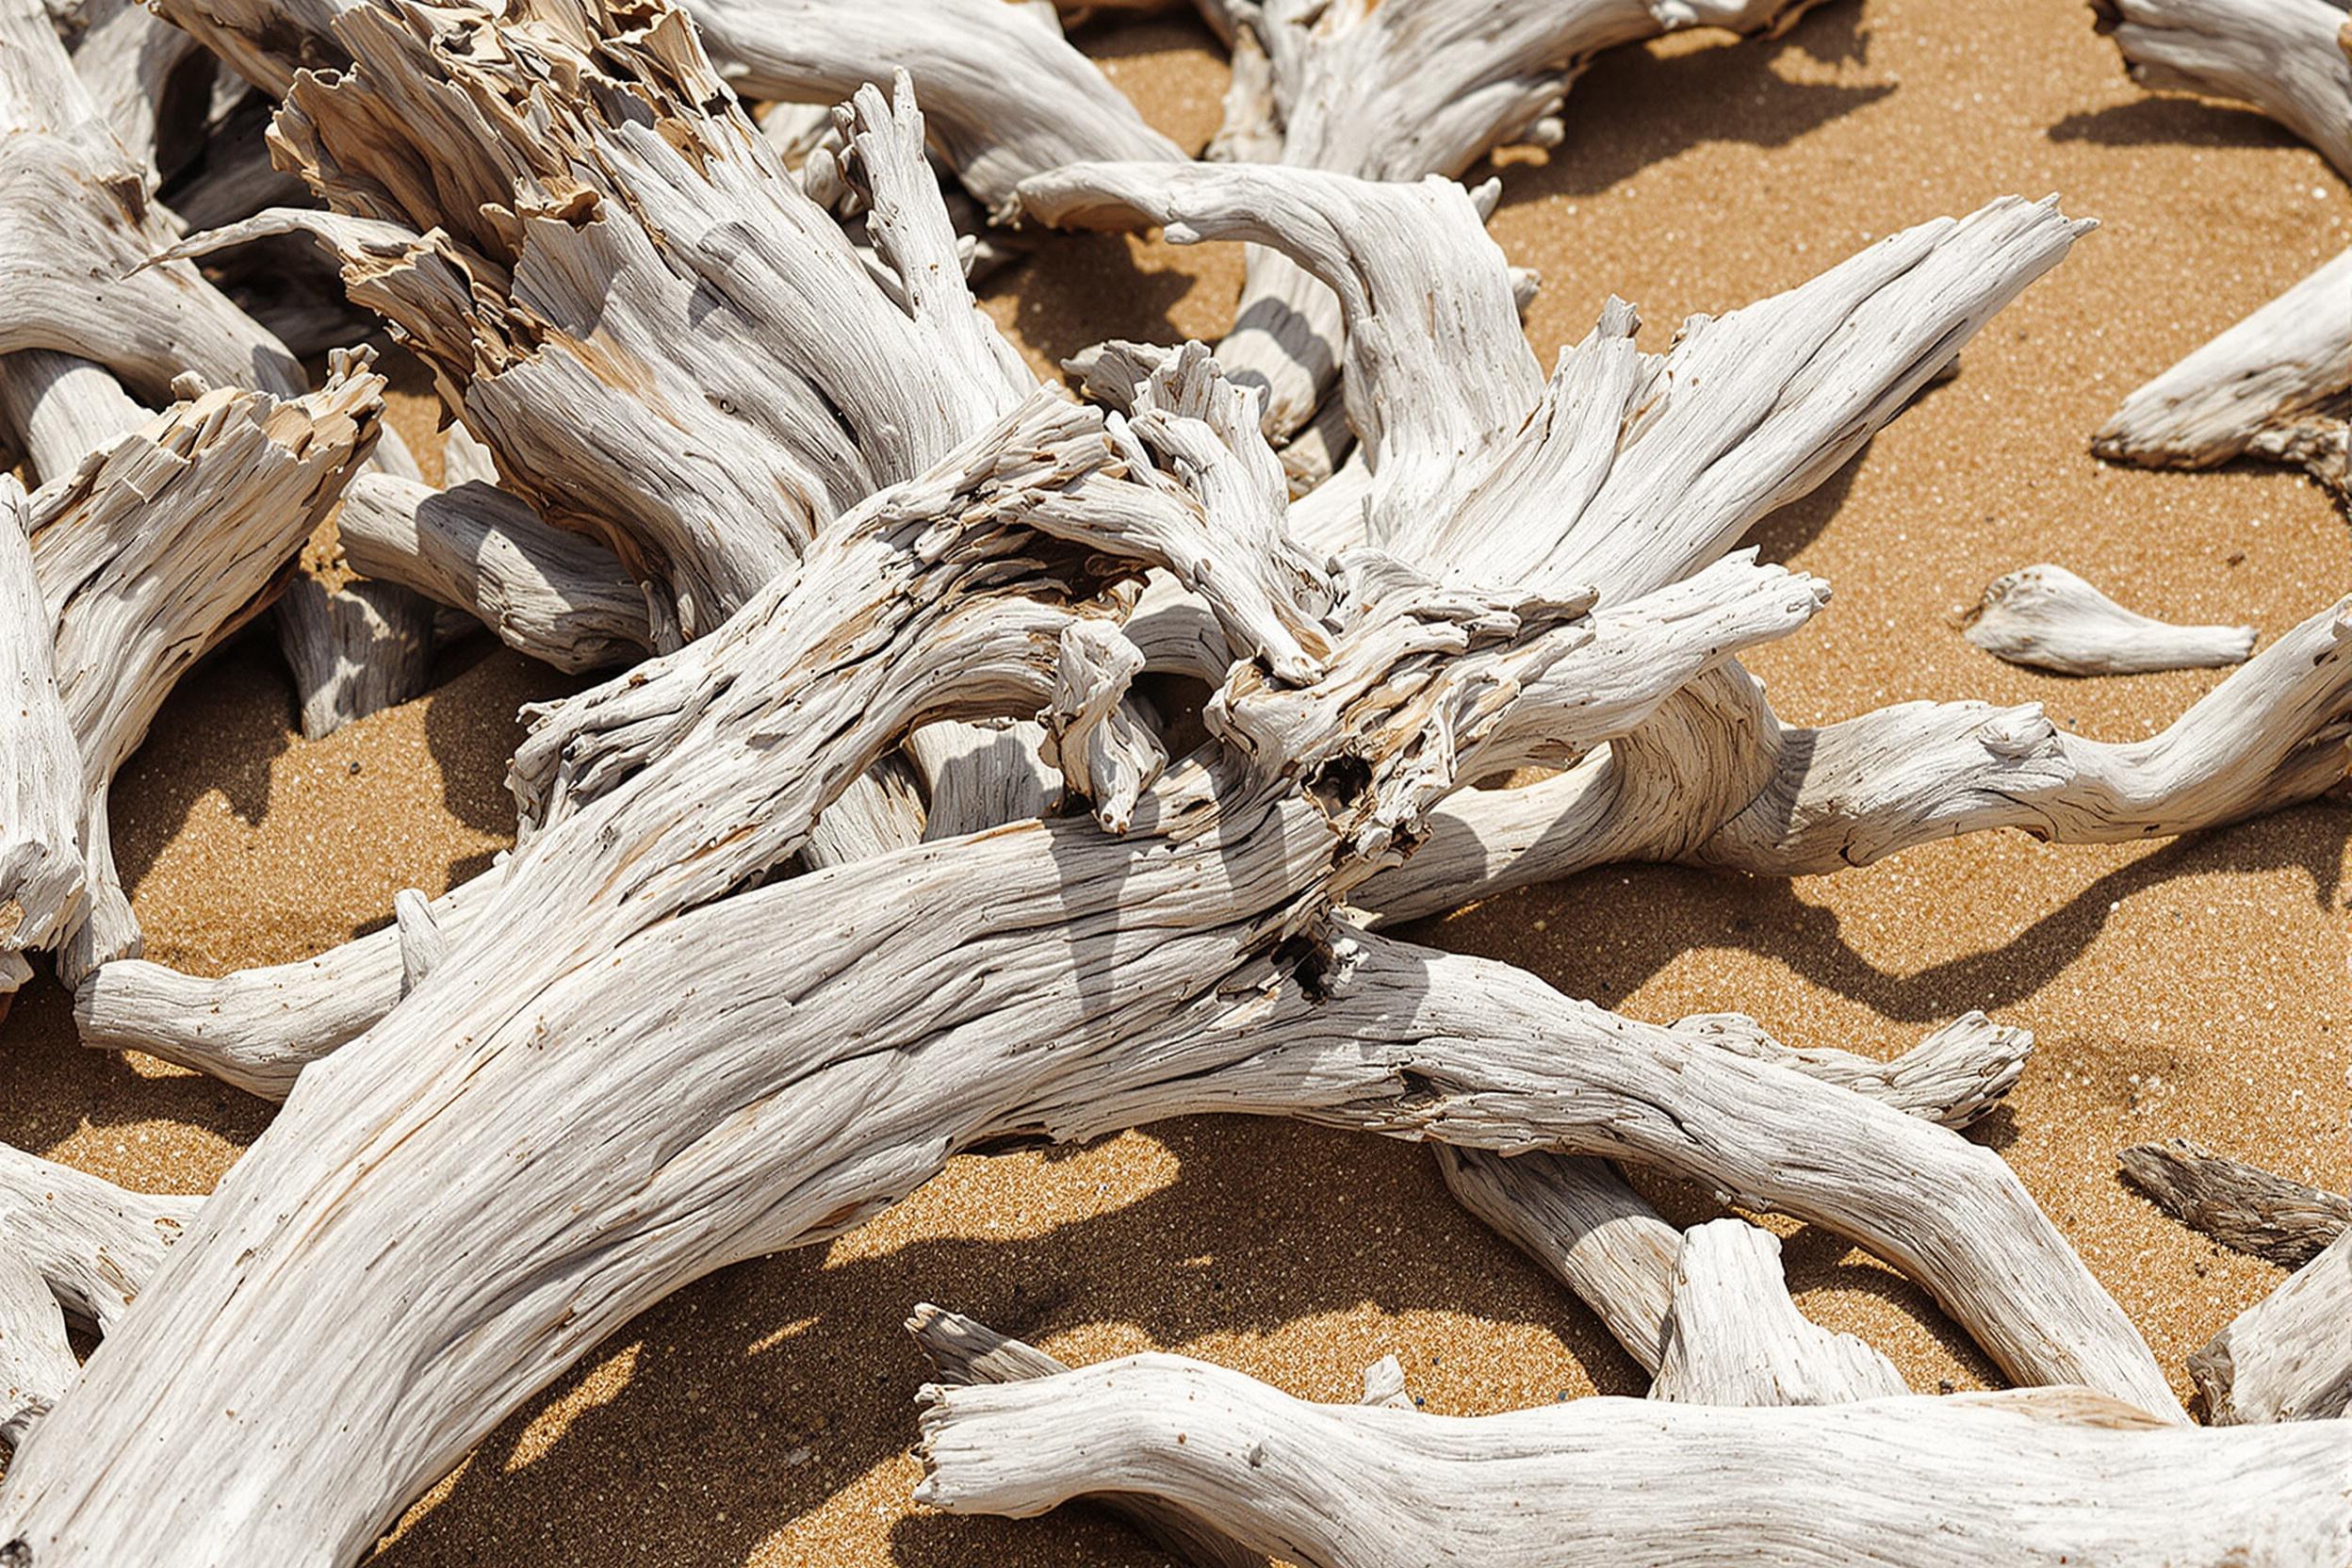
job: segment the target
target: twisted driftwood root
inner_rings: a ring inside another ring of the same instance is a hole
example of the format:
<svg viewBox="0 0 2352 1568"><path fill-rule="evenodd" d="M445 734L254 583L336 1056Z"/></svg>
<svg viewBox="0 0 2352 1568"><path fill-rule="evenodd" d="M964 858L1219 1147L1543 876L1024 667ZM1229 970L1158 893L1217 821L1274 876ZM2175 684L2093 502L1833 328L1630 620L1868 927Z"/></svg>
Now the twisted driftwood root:
<svg viewBox="0 0 2352 1568"><path fill-rule="evenodd" d="M1148 1354L1033 1380L923 1390L921 1502L954 1512L1031 1516L1105 1485L1204 1517L1250 1549L1307 1564L1570 1564L1806 1563L1868 1556L1915 1564L2228 1561L2288 1568L2328 1560L2352 1529L2352 1426L2328 1424L2213 1430L2165 1427L2101 1397L2069 1388L1765 1409L1593 1398L1485 1417L1456 1418L1299 1401L1234 1373L1179 1357ZM1704 1487L1706 1529L1691 1529L1691 1493Z"/></svg>
<svg viewBox="0 0 2352 1568"><path fill-rule="evenodd" d="M2092 440L2099 456L2146 466L2207 467L2245 454L2302 466L2344 507L2352 508L2352 314L2342 307L2352 287L2352 253L2347 252L2133 393ZM2117 44L2134 79L2152 89L2183 90L2247 103L2308 141L2346 176L2352 176L2352 21L2329 0L2093 0L2099 25Z"/></svg>
<svg viewBox="0 0 2352 1568"><path fill-rule="evenodd" d="M2117 675L2241 663L2252 655L2257 634L2253 627L2175 626L2129 611L2066 567L2044 564L2003 575L1989 585L1965 633L1969 642L2008 662L2071 675Z"/></svg>

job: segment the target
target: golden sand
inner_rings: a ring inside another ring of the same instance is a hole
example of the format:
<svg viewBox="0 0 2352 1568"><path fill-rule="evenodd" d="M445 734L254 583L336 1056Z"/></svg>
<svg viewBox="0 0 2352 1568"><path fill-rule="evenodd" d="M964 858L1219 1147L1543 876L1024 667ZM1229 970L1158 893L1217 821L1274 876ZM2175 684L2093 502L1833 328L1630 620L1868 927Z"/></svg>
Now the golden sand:
<svg viewBox="0 0 2352 1568"><path fill-rule="evenodd" d="M2104 225L1968 348L1959 378L1926 394L1854 464L1757 531L1765 553L1830 579L1837 600L1806 631L1753 658L1785 717L1816 721L1914 697L2034 701L2086 736L2144 736L2218 681L2217 671L2074 681L2006 667L1961 640L1955 618L2001 571L2053 559L2153 615L2284 629L2352 586L2345 525L2312 486L2282 471L2141 474L2092 461L2085 438L2125 392L2352 242L2352 196L2317 156L2251 113L2141 93L2080 7L1997 0L1839 0L1774 42L1692 36L1605 57L1570 95L1562 151L1506 155L1498 240L1546 279L1528 328L1546 362L1613 291L1642 306L1652 348L1684 317L1786 288L1901 224L2050 189ZM1418 1149L1280 1124L1226 1119L1168 1124L1080 1150L959 1161L909 1201L833 1245L727 1270L643 1316L505 1427L404 1522L391 1564L1125 1564L1165 1560L1120 1527L1076 1508L1036 1522L954 1521L909 1509L918 1360L898 1326L914 1301L933 1298L1082 1362L1155 1346L1200 1354L1313 1397L1349 1396L1363 1364L1394 1351L1429 1410L1471 1413L1643 1385L1587 1312L1454 1208ZM2004 1153L2171 1367L2281 1277L2171 1225L2115 1180L2117 1147L2180 1133L2285 1173L2344 1188L2347 1180L2345 814L2312 806L2176 845L2049 848L2007 833L1912 852L1867 871L1788 885L1645 867L1605 870L1423 925L1422 939L1518 961L1565 989L1647 1018L1739 1008L1789 1040L1889 1053L1971 1006L2035 1030L2040 1047L2010 1106L1977 1133ZM295 957L384 922L400 887L436 890L478 870L513 831L500 782L517 703L565 690L564 678L475 645L430 696L314 744L298 739L275 653L249 640L188 678L114 790L114 831L154 957L204 972ZM173 1069L79 1050L63 995L41 981L0 1027L0 1137L145 1189L205 1189L268 1121L268 1106ZM1217 335L1240 273L1234 251L1078 236L996 281L989 307L1043 361L1105 336ZM1809 1315L1879 1345L1919 1390L1982 1385L1994 1371L1897 1275L1819 1230L1783 1226L1792 1286ZM1153 122L1194 148L1214 130L1224 67L1200 28L1168 21L1079 35ZM1656 1190L1678 1218L1710 1213L1705 1193Z"/></svg>

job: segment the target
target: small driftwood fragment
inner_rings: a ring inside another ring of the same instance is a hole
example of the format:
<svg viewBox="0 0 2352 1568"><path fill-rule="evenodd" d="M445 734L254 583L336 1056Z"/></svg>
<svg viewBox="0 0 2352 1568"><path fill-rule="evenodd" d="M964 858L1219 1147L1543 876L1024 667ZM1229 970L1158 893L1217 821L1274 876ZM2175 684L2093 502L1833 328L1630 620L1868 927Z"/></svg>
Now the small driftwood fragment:
<svg viewBox="0 0 2352 1568"><path fill-rule="evenodd" d="M1684 1232L1674 1267L1670 1302L1664 1322L1662 1360L1649 1397L1690 1403L1750 1405L1821 1405L1903 1395L1909 1391L1893 1365L1862 1340L1819 1328L1797 1312L1783 1282L1778 1237L1744 1220L1726 1217Z"/></svg>
<svg viewBox="0 0 2352 1568"><path fill-rule="evenodd" d="M300 727L306 739L318 739L355 720L410 699L424 690L432 656L433 612L427 600L395 584L358 580L333 589L308 574L297 574L280 599L276 620L280 645L293 676Z"/></svg>
<svg viewBox="0 0 2352 1568"><path fill-rule="evenodd" d="M1203 1515L1249 1548L1321 1568L1449 1563L1521 1568L1584 1563L1795 1565L1868 1557L1932 1568L1982 1564L2233 1562L2251 1568L2300 1568L2335 1558L2352 1528L2352 1425L2314 1424L2221 1430L2161 1426L2132 1408L2074 1388L1761 1409L1595 1397L1484 1417L1459 1418L1301 1401L1229 1371L1180 1357L1146 1354L1036 1380L923 1390L920 1502L953 1512L1034 1516L1118 1478L1121 1489ZM1692 1528L1693 1489L1704 1489L1706 1528Z"/></svg>
<svg viewBox="0 0 2352 1568"><path fill-rule="evenodd" d="M2250 658L2258 632L2250 626L2181 626L2159 621L2125 608L2078 575L2055 564L2044 564L2009 572L1989 584L1964 634L1970 643L2010 662L2077 676L2117 675L2235 664Z"/></svg>
<svg viewBox="0 0 2352 1568"><path fill-rule="evenodd" d="M2352 1404L2352 1232L2347 1230L2262 1301L2239 1315L2208 1345L2189 1357L2189 1366L2211 1421L2218 1425L2309 1421L2344 1416Z"/></svg>
<svg viewBox="0 0 2352 1568"><path fill-rule="evenodd" d="M2302 1266L2352 1226L2352 1199L2296 1182L2212 1152L2185 1137L2128 1147L2118 1156L2124 1174L2169 1216L2228 1248L2291 1268Z"/></svg>

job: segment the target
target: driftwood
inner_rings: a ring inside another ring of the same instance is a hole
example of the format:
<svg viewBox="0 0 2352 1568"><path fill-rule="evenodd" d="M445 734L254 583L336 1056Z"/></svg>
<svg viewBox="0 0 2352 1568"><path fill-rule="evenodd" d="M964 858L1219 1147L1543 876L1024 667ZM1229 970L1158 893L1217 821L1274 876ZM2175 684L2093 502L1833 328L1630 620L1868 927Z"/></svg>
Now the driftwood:
<svg viewBox="0 0 2352 1568"><path fill-rule="evenodd" d="M2352 508L2352 318L2343 302L2352 292L2352 253L2347 252L2133 393L2092 440L2099 456L2146 466L2208 467L2246 454L2301 466L2343 504ZM2185 90L2250 104L2308 141L2346 176L2352 176L2352 24L2330 0L2093 0L2101 29L2115 40L2135 79L2153 89Z"/></svg>
<svg viewBox="0 0 2352 1568"><path fill-rule="evenodd" d="M29 517L25 496L14 477L0 477L0 757L7 759L5 818L0 820L0 907L10 911L8 930L0 933L0 991L12 991L31 976L23 953L53 946L65 936L85 904L87 880L84 845L89 830L80 750L57 679L49 613L27 536Z"/></svg>
<svg viewBox="0 0 2352 1568"><path fill-rule="evenodd" d="M2352 1338L2345 1327L2352 1319L2352 1231L2340 1235L2263 1300L2238 1316L2208 1345L2189 1357L2189 1366L2211 1420L2219 1424L2302 1421L2344 1416L2352 1406Z"/></svg>
<svg viewBox="0 0 2352 1568"><path fill-rule="evenodd" d="M2307 1264L2352 1225L2352 1199L2301 1184L2209 1152L2190 1140L2177 1138L2162 1143L2133 1145L2118 1156L2124 1173L2168 1215L2230 1249L2292 1268Z"/></svg>
<svg viewBox="0 0 2352 1568"><path fill-rule="evenodd" d="M2221 1424L2313 1419L2344 1415L2352 1404L2352 1338L2344 1330L2352 1317L2352 1200L2209 1152L2184 1138L2128 1148L2119 1156L2126 1174L2171 1216L2225 1246L2297 1269L2272 1296L2245 1312L2188 1361L2210 1419Z"/></svg>
<svg viewBox="0 0 2352 1568"><path fill-rule="evenodd" d="M1562 136L1559 116L1567 87L1600 52L1678 30L1709 25L1746 33L1788 24L1818 0L1704 0L1652 4L1609 0L1268 0L1240 9L1225 122L1210 157L1317 169L1389 182L1460 176L1494 147L1516 140L1555 146ZM1218 358L1238 383L1265 388L1265 427L1300 489L1323 482L1347 451L1348 432L1319 415L1343 358L1343 313L1330 288L1278 248L1252 244L1233 332L1217 346Z"/></svg>
<svg viewBox="0 0 2352 1568"><path fill-rule="evenodd" d="M1119 1490L1208 1517L1250 1549L1304 1564L1811 1563L1868 1557L1914 1564L2235 1562L2299 1568L2338 1554L2352 1522L2344 1477L2352 1457L2352 1428L2330 1424L2211 1430L2164 1427L2110 1400L2069 1388L1765 1409L1598 1398L1465 1419L1300 1401L1236 1374L1180 1357L1148 1354L1038 1380L923 1390L921 1501L955 1513L1037 1514L1116 1478ZM1703 1488L1705 1528L1693 1528L1692 1494Z"/></svg>
<svg viewBox="0 0 2352 1568"><path fill-rule="evenodd" d="M1584 1005L1511 969L1402 945L1351 925L1436 848L1437 812L1562 796L1462 788L1528 763L1614 768L1612 841L1722 863L1810 870L2032 812L2076 837L2265 808L2342 776L2342 676L2331 617L2285 639L2232 680L2245 710L2116 765L2015 712L1900 709L1825 732L1779 727L1734 660L1819 611L1822 585L1729 551L1755 518L1831 473L2079 230L2050 206L2013 202L1903 233L1798 290L1687 332L1670 358L1639 354L1622 305L1545 380L1518 334L1514 283L1459 187L1364 185L1315 171L1080 167L1026 183L1024 203L1285 244L1346 307L1348 394L1369 454L1348 506L1291 507L1250 400L1196 349L1130 367L1107 414L1038 388L972 307L910 96L863 91L841 125L841 175L868 210L869 257L789 178L674 10L537 1L508 16L389 1L335 22L351 71L301 77L276 134L328 207L250 225L322 236L354 292L416 345L515 496L547 525L593 536L645 595L652 661L538 715L514 763L523 840L482 882L434 905L404 896L393 930L265 981L186 982L150 965L105 965L76 998L92 1037L292 1086L287 1104L10 1468L0 1522L43 1566L184 1557L347 1562L493 1424L644 1304L727 1261L839 1233L968 1149L1214 1109L1275 1114L1525 1158L1562 1152L1650 1164L1851 1234L1919 1280L2015 1378L2088 1383L2166 1418L2180 1414L2148 1351L1995 1154L1807 1068ZM1078 812L887 851L820 830L854 790L892 801L892 748L936 720L1037 720ZM1152 658L1123 621L1147 573L1164 573L1169 666L1211 680L1202 747L1170 759L1129 685ZM1750 1458L1811 1443L1804 1425L1758 1427ZM301 1498L298 1509L218 1510L220 1495ZM388 1254L403 1261L400 1291L363 1286Z"/></svg>
<svg viewBox="0 0 2352 1568"><path fill-rule="evenodd" d="M2083 579L2061 566L2046 564L2005 574L1989 584L1964 634L1970 643L2008 662L2071 675L2116 675L2241 663L2251 655L2257 635L2253 627L2178 626L2155 620L2124 608Z"/></svg>
<svg viewBox="0 0 2352 1568"><path fill-rule="evenodd" d="M1903 1395L1908 1392L1900 1374L1883 1356L1860 1340L1822 1330L1800 1315L1785 1290L1778 1238L1742 1219L1723 1219L1686 1232L1676 1256L1663 1334L1663 1356L1649 1396L1655 1400L1754 1406L1821 1405Z"/></svg>

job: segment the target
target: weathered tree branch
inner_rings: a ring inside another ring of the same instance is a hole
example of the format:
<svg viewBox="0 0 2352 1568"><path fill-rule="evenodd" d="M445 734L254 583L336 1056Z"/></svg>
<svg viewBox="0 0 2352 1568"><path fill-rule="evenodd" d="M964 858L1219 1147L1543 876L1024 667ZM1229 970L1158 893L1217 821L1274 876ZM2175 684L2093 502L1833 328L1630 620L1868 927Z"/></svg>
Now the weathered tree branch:
<svg viewBox="0 0 2352 1568"><path fill-rule="evenodd" d="M2064 1389L1765 1409L1591 1398L1486 1417L1456 1418L1298 1401L1238 1375L1179 1357L1145 1355L1035 1380L923 1390L921 1501L957 1513L1036 1514L1106 1484L1209 1518L1250 1548L1309 1565L1474 1562L1500 1568L1582 1562L1795 1564L1868 1554L1916 1564L2216 1561L2287 1567L2325 1559L2352 1528L2352 1503L2342 1485L2352 1429L2311 1425L2217 1431L2159 1427L2125 1407ZM1705 1486L1707 1528L1691 1529L1690 1488Z"/></svg>
<svg viewBox="0 0 2352 1568"><path fill-rule="evenodd" d="M2341 1234L2264 1299L2242 1314L2188 1361L2210 1419L2217 1424L2311 1421L2344 1416L2352 1407L2352 1337L2344 1330L2352 1317L2352 1231Z"/></svg>

